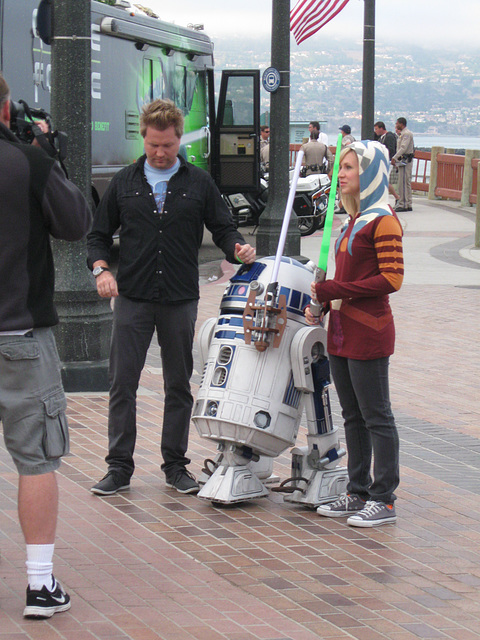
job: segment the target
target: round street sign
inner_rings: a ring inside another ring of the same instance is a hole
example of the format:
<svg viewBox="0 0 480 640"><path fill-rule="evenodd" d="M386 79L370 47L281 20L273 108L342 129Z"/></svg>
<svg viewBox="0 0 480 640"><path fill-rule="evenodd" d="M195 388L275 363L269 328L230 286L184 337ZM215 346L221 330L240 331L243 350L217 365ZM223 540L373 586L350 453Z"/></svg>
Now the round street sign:
<svg viewBox="0 0 480 640"><path fill-rule="evenodd" d="M277 69L273 67L268 67L264 72L262 76L262 83L265 90L269 92L275 92L278 88L280 84L280 73Z"/></svg>

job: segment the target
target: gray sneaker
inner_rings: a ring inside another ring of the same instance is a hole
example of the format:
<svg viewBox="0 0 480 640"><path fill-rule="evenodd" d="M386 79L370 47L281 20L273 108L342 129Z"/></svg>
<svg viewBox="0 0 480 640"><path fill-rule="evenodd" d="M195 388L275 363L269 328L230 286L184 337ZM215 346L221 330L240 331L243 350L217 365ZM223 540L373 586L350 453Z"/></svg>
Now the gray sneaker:
<svg viewBox="0 0 480 640"><path fill-rule="evenodd" d="M348 525L359 527L373 527L396 522L396 516L394 504L387 504L381 501L368 501L363 509L354 515L350 516L347 521Z"/></svg>
<svg viewBox="0 0 480 640"><path fill-rule="evenodd" d="M179 468L170 475L166 477L166 486L175 489L179 492L184 494L197 493L200 488L198 483L192 474L184 468Z"/></svg>
<svg viewBox="0 0 480 640"><path fill-rule="evenodd" d="M320 505L317 509L317 514L328 517L341 517L348 516L363 509L367 502L355 494L346 494L341 495L337 500L331 503Z"/></svg>
<svg viewBox="0 0 480 640"><path fill-rule="evenodd" d="M129 479L126 479L117 472L113 471L109 471L104 477L104 478L91 488L90 491L95 494L104 496L113 495L119 492L128 490L130 487Z"/></svg>

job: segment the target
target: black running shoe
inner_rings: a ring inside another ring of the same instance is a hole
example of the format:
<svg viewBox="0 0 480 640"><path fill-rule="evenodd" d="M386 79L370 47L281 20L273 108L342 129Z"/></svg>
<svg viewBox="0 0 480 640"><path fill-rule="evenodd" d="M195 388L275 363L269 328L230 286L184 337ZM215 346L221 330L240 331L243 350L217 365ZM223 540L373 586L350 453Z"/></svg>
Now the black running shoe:
<svg viewBox="0 0 480 640"><path fill-rule="evenodd" d="M117 472L113 471L109 471L104 477L104 478L91 488L90 491L95 494L104 496L113 495L119 492L128 490L130 487L129 479L126 479Z"/></svg>
<svg viewBox="0 0 480 640"><path fill-rule="evenodd" d="M192 474L184 468L181 468L166 477L166 486L175 489L179 492L184 494L197 493L200 488L198 483Z"/></svg>
<svg viewBox="0 0 480 640"><path fill-rule="evenodd" d="M28 586L26 592L26 606L23 613L24 617L29 618L50 618L56 613L68 610L71 606L70 597L65 591L58 581L53 577L52 591L49 591L45 585L41 590L33 590Z"/></svg>

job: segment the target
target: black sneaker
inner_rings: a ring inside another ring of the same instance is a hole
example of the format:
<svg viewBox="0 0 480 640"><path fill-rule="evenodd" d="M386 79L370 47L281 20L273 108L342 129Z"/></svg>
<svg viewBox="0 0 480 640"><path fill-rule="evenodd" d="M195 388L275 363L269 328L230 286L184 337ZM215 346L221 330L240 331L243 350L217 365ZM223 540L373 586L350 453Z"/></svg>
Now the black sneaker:
<svg viewBox="0 0 480 640"><path fill-rule="evenodd" d="M113 471L109 471L101 481L100 481L90 489L92 493L105 496L114 494L118 492L128 490L130 487L129 479L125 479L117 472Z"/></svg>
<svg viewBox="0 0 480 640"><path fill-rule="evenodd" d="M31 618L50 618L56 613L68 610L71 606L70 597L65 591L58 581L53 577L52 591L49 591L47 587L43 586L41 590L33 590L28 586L26 592L26 606L23 613L24 617Z"/></svg>
<svg viewBox="0 0 480 640"><path fill-rule="evenodd" d="M166 477L166 486L175 489L179 492L184 494L197 493L200 488L194 476L184 468L181 468L172 473L172 475Z"/></svg>

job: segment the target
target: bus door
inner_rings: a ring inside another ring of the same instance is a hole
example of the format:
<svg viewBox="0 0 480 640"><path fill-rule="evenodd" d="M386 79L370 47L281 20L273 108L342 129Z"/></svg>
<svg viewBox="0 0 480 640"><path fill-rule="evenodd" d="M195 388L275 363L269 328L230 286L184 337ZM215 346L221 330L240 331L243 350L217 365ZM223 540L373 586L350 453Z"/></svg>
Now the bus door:
<svg viewBox="0 0 480 640"><path fill-rule="evenodd" d="M140 91L140 96L142 105L150 102L159 98L163 98L164 90L164 82L161 61L157 58L152 58L145 56L143 59L143 64L142 87Z"/></svg>
<svg viewBox="0 0 480 640"><path fill-rule="evenodd" d="M230 70L222 72L222 77L214 133L212 166L214 178L221 193L248 192L259 191L260 169L259 134L260 124L260 70Z"/></svg>

